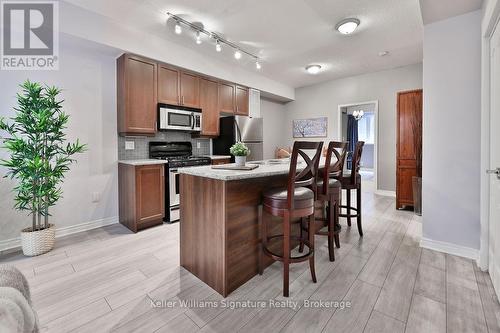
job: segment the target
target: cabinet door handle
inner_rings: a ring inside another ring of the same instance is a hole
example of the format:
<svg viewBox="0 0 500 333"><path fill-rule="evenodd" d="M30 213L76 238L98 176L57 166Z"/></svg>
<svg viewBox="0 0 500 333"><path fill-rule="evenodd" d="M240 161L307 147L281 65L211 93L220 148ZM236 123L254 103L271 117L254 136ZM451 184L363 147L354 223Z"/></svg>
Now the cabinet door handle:
<svg viewBox="0 0 500 333"><path fill-rule="evenodd" d="M182 105L184 105L184 96L182 96Z"/></svg>

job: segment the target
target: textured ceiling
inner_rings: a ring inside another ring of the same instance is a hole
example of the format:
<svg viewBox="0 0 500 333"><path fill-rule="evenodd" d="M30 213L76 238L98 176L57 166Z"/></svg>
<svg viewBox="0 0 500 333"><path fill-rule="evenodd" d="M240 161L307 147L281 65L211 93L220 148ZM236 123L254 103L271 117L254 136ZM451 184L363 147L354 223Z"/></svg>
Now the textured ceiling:
<svg viewBox="0 0 500 333"><path fill-rule="evenodd" d="M254 63L246 57L237 62L227 48L221 54L214 52L214 46L208 39L201 45L195 45L193 33L174 34L171 21L167 24L167 10L191 21L202 22L207 30L218 32L230 40L259 55L263 60L261 74L294 87L299 87L337 78L397 67L422 62L422 49L423 27L418 0L200 0L66 0L69 2L108 17L114 20L157 35L180 44L198 49L209 57L223 57L237 66L242 66L255 71ZM356 17L362 21L356 33L347 37L334 30L335 23L347 17ZM320 63L325 69L319 75L308 75L303 68L310 63ZM382 57L378 55L380 51L390 51L389 55Z"/></svg>
<svg viewBox="0 0 500 333"><path fill-rule="evenodd" d="M483 0L420 0L422 15L423 20L424 24L428 24L463 14L480 9L482 5Z"/></svg>

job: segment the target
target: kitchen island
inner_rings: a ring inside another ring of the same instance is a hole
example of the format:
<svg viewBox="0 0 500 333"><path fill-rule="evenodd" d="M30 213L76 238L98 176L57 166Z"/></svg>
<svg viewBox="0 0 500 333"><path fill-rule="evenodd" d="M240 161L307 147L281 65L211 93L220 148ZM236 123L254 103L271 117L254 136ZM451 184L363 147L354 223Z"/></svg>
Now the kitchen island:
<svg viewBox="0 0 500 333"><path fill-rule="evenodd" d="M289 170L289 162L285 160L278 164L270 164L266 160L256 169L249 171L217 170L207 166L180 169L180 259L181 265L225 297L258 273L258 247L260 241L258 223L258 210L263 190L273 187L285 187ZM264 218L272 220L268 234L281 234L282 219L264 214ZM282 243L278 238L272 246L273 251L281 253ZM270 258L264 257L266 267L273 262ZM294 225L292 232L298 233L298 225Z"/></svg>

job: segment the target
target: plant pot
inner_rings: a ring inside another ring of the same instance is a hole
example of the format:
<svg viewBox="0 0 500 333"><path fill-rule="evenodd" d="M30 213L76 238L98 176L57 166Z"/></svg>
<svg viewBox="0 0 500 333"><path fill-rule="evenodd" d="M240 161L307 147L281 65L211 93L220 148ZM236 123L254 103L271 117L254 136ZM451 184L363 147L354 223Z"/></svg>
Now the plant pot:
<svg viewBox="0 0 500 333"><path fill-rule="evenodd" d="M55 224L49 224L49 228L33 231L31 227L23 229L21 232L21 239L23 254L26 256L37 256L48 252L52 250L54 246L55 240Z"/></svg>
<svg viewBox="0 0 500 333"><path fill-rule="evenodd" d="M412 177L413 196L414 208L414 213L419 216L423 215L422 214L422 178L420 177Z"/></svg>
<svg viewBox="0 0 500 333"><path fill-rule="evenodd" d="M237 166L245 166L246 162L246 156L235 156L235 162Z"/></svg>

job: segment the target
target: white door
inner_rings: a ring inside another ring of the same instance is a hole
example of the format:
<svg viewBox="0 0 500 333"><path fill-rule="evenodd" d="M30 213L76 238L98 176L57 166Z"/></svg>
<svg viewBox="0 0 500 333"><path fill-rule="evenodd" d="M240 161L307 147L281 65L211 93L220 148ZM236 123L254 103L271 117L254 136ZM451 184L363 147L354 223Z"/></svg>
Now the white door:
<svg viewBox="0 0 500 333"><path fill-rule="evenodd" d="M491 98L490 123L490 170L487 171L490 173L490 197L489 236L489 270L497 295L500 295L500 27L496 27L491 39L491 89L490 94Z"/></svg>

